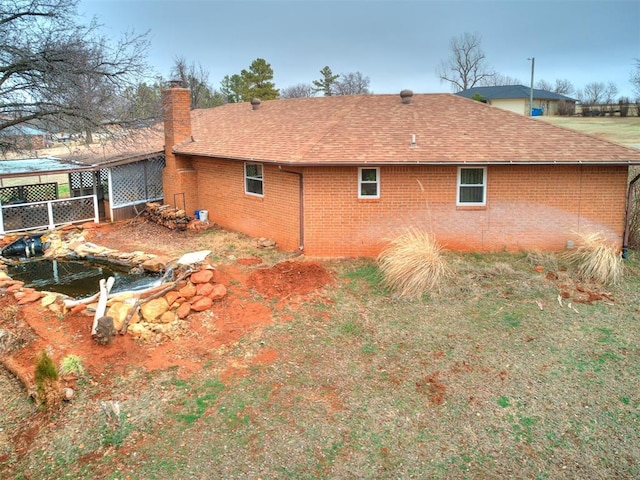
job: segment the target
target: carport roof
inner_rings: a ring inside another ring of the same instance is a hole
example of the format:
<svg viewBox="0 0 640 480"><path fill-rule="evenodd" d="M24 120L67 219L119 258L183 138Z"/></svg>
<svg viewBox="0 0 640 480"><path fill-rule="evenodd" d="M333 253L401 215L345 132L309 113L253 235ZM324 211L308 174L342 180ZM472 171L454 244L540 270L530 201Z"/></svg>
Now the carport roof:
<svg viewBox="0 0 640 480"><path fill-rule="evenodd" d="M77 162L51 157L5 160L0 160L0 177L7 177L27 176L41 174L66 173L66 172L91 169L89 165Z"/></svg>

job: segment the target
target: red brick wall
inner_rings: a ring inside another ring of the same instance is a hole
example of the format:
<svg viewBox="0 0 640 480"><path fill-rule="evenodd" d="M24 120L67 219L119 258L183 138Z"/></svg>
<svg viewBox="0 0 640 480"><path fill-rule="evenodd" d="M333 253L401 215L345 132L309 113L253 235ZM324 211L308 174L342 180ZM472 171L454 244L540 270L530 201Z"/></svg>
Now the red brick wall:
<svg viewBox="0 0 640 480"><path fill-rule="evenodd" d="M576 240L576 232L600 232L621 245L624 223L627 174L627 167L553 166L489 166L487 170L487 206L474 208L456 207L457 168L449 166L381 167L381 199L363 200L357 198L357 167L309 167L301 170L304 176L304 250L307 255L341 257L376 256L388 241L408 226L418 226L431 231L446 248L462 250L498 250L563 249L568 239ZM209 219L224 227L256 237L267 237L276 241L282 249L292 251L299 247L299 176L281 171L276 166L264 165L264 198L244 194L244 163L198 158L192 162L197 173L195 190L199 192L196 208L209 210Z"/></svg>
<svg viewBox="0 0 640 480"><path fill-rule="evenodd" d="M279 167L263 164L264 196L260 197L244 194L244 163L239 161L235 162L206 158L195 158L193 163L197 173L197 190L200 194L197 200L197 209L207 209L209 220L223 227L255 237L265 237L276 241L281 249L294 252L299 246L299 179L297 175L280 171Z"/></svg>
<svg viewBox="0 0 640 480"><path fill-rule="evenodd" d="M555 250L564 248L567 240L576 238L575 232L601 232L611 240L621 244L624 223L627 171L626 167L553 166L489 166L487 176L487 207L456 207L457 167L381 167L381 198L377 200L358 200L357 195L357 168L311 168L305 170L305 252L310 255L331 256L376 256L385 243L407 226L419 226L432 232L446 248L461 250L525 250L537 248Z"/></svg>

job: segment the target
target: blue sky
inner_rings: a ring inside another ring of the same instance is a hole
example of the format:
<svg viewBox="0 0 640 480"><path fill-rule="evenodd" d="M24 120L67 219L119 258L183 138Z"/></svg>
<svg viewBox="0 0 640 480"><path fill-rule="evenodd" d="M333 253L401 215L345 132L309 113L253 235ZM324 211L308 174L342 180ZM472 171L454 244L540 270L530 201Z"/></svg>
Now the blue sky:
<svg viewBox="0 0 640 480"><path fill-rule="evenodd" d="M200 65L209 72L209 81L217 90L223 77L248 69L254 58L263 58L273 67L275 87L283 88L321 78L319 71L327 64L335 73L360 72L369 78L373 93L396 93L407 87L418 93L451 91L448 84L441 83L436 72L437 66L450 55L449 40L466 32L480 34L488 64L501 74L520 79L524 85L530 85L531 57L535 57L535 81L542 79L554 83L556 79L569 79L578 90L591 82L615 82L620 95L633 96L629 78L640 52L640 0L345 0L80 0L79 12L88 18L95 16L102 25L105 35L116 37L133 28L138 34L148 31L151 44L148 60L156 72L167 78L175 58L181 56Z"/></svg>

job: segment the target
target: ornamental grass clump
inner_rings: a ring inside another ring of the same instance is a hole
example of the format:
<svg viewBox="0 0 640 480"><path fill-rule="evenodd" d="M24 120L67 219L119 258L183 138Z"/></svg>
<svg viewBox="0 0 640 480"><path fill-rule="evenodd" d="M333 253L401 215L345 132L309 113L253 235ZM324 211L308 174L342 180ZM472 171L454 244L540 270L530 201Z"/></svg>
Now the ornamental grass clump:
<svg viewBox="0 0 640 480"><path fill-rule="evenodd" d="M65 377L70 375L74 375L78 377L84 376L85 370L81 356L71 354L64 357L61 362L59 369L60 376Z"/></svg>
<svg viewBox="0 0 640 480"><path fill-rule="evenodd" d="M599 233L594 233L590 234L580 234L575 248L567 253L567 260L577 265L577 273L580 278L585 281L593 281L604 285L609 284L616 284L622 279L624 271L624 265L622 257L618 248L612 245Z"/></svg>
<svg viewBox="0 0 640 480"><path fill-rule="evenodd" d="M441 281L445 277L450 274L450 270L445 261L442 248L433 236L423 230L416 228L410 228L403 234L391 241L390 245L379 254L377 261L386 285L401 298L419 298L426 292L434 289Z"/></svg>

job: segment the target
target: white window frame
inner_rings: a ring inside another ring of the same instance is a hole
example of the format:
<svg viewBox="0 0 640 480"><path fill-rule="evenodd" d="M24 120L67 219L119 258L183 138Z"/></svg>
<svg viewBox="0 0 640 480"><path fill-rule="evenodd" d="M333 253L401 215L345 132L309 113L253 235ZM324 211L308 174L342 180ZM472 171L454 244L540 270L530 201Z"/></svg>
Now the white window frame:
<svg viewBox="0 0 640 480"><path fill-rule="evenodd" d="M244 162L244 186L245 194L260 197L264 197L264 171L263 164L254 162ZM258 193L250 191L248 187L249 180L257 181L261 183L262 187L262 193ZM247 172L247 166L255 166L259 167L259 176L249 176Z"/></svg>
<svg viewBox="0 0 640 480"><path fill-rule="evenodd" d="M486 206L487 182L487 167L463 166L465 167L458 167L457 178L457 191L456 206ZM482 202L469 202L461 200L461 191L463 187L482 187ZM482 184L461 184L462 172L464 170L482 170L483 173L482 178Z"/></svg>
<svg viewBox="0 0 640 480"><path fill-rule="evenodd" d="M358 167L358 199L380 199L380 167ZM362 174L364 170L375 170L376 174L376 181L367 181L363 180ZM376 184L376 194L372 195L362 194L362 186L366 184L368 185L372 184Z"/></svg>

